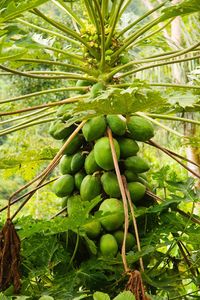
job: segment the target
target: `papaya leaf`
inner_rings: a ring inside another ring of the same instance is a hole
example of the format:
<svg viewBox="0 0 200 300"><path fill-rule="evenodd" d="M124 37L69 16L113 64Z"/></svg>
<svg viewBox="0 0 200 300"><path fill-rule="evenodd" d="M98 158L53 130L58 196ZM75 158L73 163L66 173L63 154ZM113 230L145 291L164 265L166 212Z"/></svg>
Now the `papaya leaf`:
<svg viewBox="0 0 200 300"><path fill-rule="evenodd" d="M185 15L193 13L198 12L200 11L200 4L199 0L183 0L183 1L177 4L164 9L163 11L163 15L161 17L161 21L168 20L166 19L172 18L178 16Z"/></svg>
<svg viewBox="0 0 200 300"><path fill-rule="evenodd" d="M50 296L46 295L44 295L40 297L39 300L54 300L54 298Z"/></svg>
<svg viewBox="0 0 200 300"><path fill-rule="evenodd" d="M135 300L135 296L129 291L125 291L121 293L112 300Z"/></svg>
<svg viewBox="0 0 200 300"><path fill-rule="evenodd" d="M110 300L110 298L108 294L100 292L95 292L93 296L93 299L96 300Z"/></svg>
<svg viewBox="0 0 200 300"><path fill-rule="evenodd" d="M84 235L84 238L88 247L90 251L93 255L97 255L97 247L94 242L94 241L88 238L87 235Z"/></svg>
<svg viewBox="0 0 200 300"><path fill-rule="evenodd" d="M86 112L91 115L94 114L122 114L127 115L139 111L151 111L158 107L162 107L166 105L167 101L163 98L159 92L149 89L141 89L137 87L131 87L126 89L112 88L102 92L99 96L93 99L89 98L82 100L75 104L73 110L72 108L72 113L76 114L81 112L86 115Z"/></svg>
<svg viewBox="0 0 200 300"><path fill-rule="evenodd" d="M31 1L27 0L23 0L15 1L7 0L3 2L0 7L1 12L0 23L3 23L13 19L19 16L23 13L48 1L49 0L33 0Z"/></svg>

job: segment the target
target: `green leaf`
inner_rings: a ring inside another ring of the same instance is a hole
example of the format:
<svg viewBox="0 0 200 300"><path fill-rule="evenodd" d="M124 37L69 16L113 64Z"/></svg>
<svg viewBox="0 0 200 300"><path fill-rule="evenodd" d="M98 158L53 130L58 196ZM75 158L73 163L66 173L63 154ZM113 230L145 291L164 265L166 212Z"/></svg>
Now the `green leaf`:
<svg viewBox="0 0 200 300"><path fill-rule="evenodd" d="M7 0L0 6L1 12L0 23L3 23L8 21L17 17L23 13L44 3L48 1L49 0L25 0L11 1Z"/></svg>
<svg viewBox="0 0 200 300"><path fill-rule="evenodd" d="M124 291L126 292L121 293L112 300L135 300L135 296L129 291Z"/></svg>
<svg viewBox="0 0 200 300"><path fill-rule="evenodd" d="M161 21L163 21L167 19L182 15L190 14L192 13L199 12L200 10L200 1L198 0L184 0L182 2L172 6L164 9L163 11L163 15L161 17Z"/></svg>
<svg viewBox="0 0 200 300"><path fill-rule="evenodd" d="M93 299L96 300L110 300L110 299L109 295L101 292L95 292L93 296Z"/></svg>
<svg viewBox="0 0 200 300"><path fill-rule="evenodd" d="M82 112L86 115L86 111L90 114L122 114L127 115L139 111L151 111L158 107L162 107L166 105L166 99L164 99L158 91L150 90L152 89L148 88L130 87L126 89L112 88L102 92L103 93L94 99L90 98L80 101L76 104L74 109L72 109L73 113L78 113Z"/></svg>
<svg viewBox="0 0 200 300"><path fill-rule="evenodd" d="M43 296L38 299L41 300L54 300L54 298L50 296L46 295Z"/></svg>

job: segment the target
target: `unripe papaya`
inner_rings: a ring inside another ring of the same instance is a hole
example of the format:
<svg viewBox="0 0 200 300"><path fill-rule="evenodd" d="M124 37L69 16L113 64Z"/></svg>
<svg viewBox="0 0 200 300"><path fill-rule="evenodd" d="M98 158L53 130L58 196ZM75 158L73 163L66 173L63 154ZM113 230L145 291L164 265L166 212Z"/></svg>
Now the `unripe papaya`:
<svg viewBox="0 0 200 300"><path fill-rule="evenodd" d="M79 80L76 82L76 86L78 87L91 86L92 84L92 83L86 80ZM78 91L79 94L84 94L88 91Z"/></svg>
<svg viewBox="0 0 200 300"><path fill-rule="evenodd" d="M118 251L118 245L116 240L114 236L110 234L104 234L106 235L102 235L100 241L100 250L103 256L114 257L115 257Z"/></svg>
<svg viewBox="0 0 200 300"><path fill-rule="evenodd" d="M53 186L53 190L55 194L59 197L64 197L69 195L73 192L74 188L74 180L73 176L72 176L68 174L62 176L54 182Z"/></svg>
<svg viewBox="0 0 200 300"><path fill-rule="evenodd" d="M75 186L79 191L80 189L80 187L83 180L86 175L83 171L81 171L79 172L74 175Z"/></svg>
<svg viewBox="0 0 200 300"><path fill-rule="evenodd" d="M72 172L71 167L71 163L73 156L63 155L60 161L59 166L60 171L63 175L66 174L71 174Z"/></svg>
<svg viewBox="0 0 200 300"><path fill-rule="evenodd" d="M99 139L94 146L94 155L96 163L103 169L106 170L110 170L114 169L114 165L112 156L110 144L109 139L108 137L103 137ZM119 161L120 153L120 149L117 140L113 139L114 143L114 147L116 152L117 158Z"/></svg>
<svg viewBox="0 0 200 300"><path fill-rule="evenodd" d="M98 210L102 212L102 218L101 216L100 221L102 225L107 231L111 231L116 230L123 224L124 220L124 214L123 205L122 201L119 200L114 198L110 198L103 201L100 206Z"/></svg>
<svg viewBox="0 0 200 300"><path fill-rule="evenodd" d="M126 169L130 170L136 173L142 173L148 171L150 168L148 164L145 160L140 157L136 156L130 156L132 157L128 157L125 161L126 162L124 162Z"/></svg>
<svg viewBox="0 0 200 300"><path fill-rule="evenodd" d="M126 250L127 252L133 249L133 247L135 244L135 239L133 235L134 234L132 234L128 232L127 234L126 243ZM113 233L115 234L113 234L116 240L119 247L119 249L121 249L123 242L124 236L124 232L120 230L115 232Z"/></svg>
<svg viewBox="0 0 200 300"><path fill-rule="evenodd" d="M90 94L91 94L91 98L95 98L99 95L100 95L103 90L105 90L105 86L102 82L98 82L96 83L92 86Z"/></svg>
<svg viewBox="0 0 200 300"><path fill-rule="evenodd" d="M56 116L60 118L62 118L63 121L65 121L69 120L70 117L69 112L68 112L71 105L69 102L68 104L64 104L59 107L56 113ZM76 127L73 125L71 126L75 129Z"/></svg>
<svg viewBox="0 0 200 300"><path fill-rule="evenodd" d="M136 155L139 150L139 146L138 145L133 139L127 138L118 138L118 142L120 149L120 154L121 158L125 158Z"/></svg>
<svg viewBox="0 0 200 300"><path fill-rule="evenodd" d="M127 182L131 182L138 181L138 175L132 171L130 170L125 170L124 174L126 178Z"/></svg>
<svg viewBox="0 0 200 300"><path fill-rule="evenodd" d="M126 130L126 119L121 115L107 115L106 120L107 118L107 122L112 132L117 135L121 136L125 134Z"/></svg>
<svg viewBox="0 0 200 300"><path fill-rule="evenodd" d="M67 201L67 210L69 218L70 216L78 214L77 213L77 207L82 205L82 201L81 196L77 194L77 195L70 196Z"/></svg>
<svg viewBox="0 0 200 300"><path fill-rule="evenodd" d="M111 197L120 197L121 193L120 194L120 189L118 183L117 177L115 173L111 172L106 172L101 176L101 180L103 188L106 193L107 194Z"/></svg>
<svg viewBox="0 0 200 300"><path fill-rule="evenodd" d="M96 238L100 234L101 230L101 223L97 220L93 220L88 223L84 225L83 226L83 227L85 230L88 237L92 239Z"/></svg>
<svg viewBox="0 0 200 300"><path fill-rule="evenodd" d="M59 140L64 139L70 135L73 131L74 130L74 126L69 126L67 127L65 123L64 123L60 120L53 122L50 126L49 130L49 134L55 139Z"/></svg>
<svg viewBox="0 0 200 300"><path fill-rule="evenodd" d="M146 190L146 188L142 183L138 182L129 182L128 185L128 189L130 193L131 198L134 203L137 202L144 197Z"/></svg>
<svg viewBox="0 0 200 300"><path fill-rule="evenodd" d="M80 194L83 201L89 201L93 199L100 194L101 190L101 186L100 179L96 177L91 175L87 175L83 180L80 187Z"/></svg>
<svg viewBox="0 0 200 300"><path fill-rule="evenodd" d="M82 135L79 134L78 133L68 145L64 151L64 154L71 155L75 153L81 146L84 140Z"/></svg>
<svg viewBox="0 0 200 300"><path fill-rule="evenodd" d="M84 167L87 174L92 174L97 171L101 169L100 168L96 162L95 159L94 154L94 150L92 150L86 158L85 161Z"/></svg>
<svg viewBox="0 0 200 300"><path fill-rule="evenodd" d="M77 153L73 155L71 162L71 169L72 173L76 173L77 172L84 166L85 158L85 154L81 153L82 152L77 152Z"/></svg>
<svg viewBox="0 0 200 300"><path fill-rule="evenodd" d="M130 133L133 138L134 139L138 141L143 141L143 142L148 140L154 136L154 128L152 124L149 120L144 119L143 117L137 116L133 116L128 119L127 120L127 126Z"/></svg>
<svg viewBox="0 0 200 300"><path fill-rule="evenodd" d="M83 134L87 142L88 141L93 141L99 138L104 135L106 128L106 124L105 117L103 116L98 116L90 119L86 122L82 129Z"/></svg>

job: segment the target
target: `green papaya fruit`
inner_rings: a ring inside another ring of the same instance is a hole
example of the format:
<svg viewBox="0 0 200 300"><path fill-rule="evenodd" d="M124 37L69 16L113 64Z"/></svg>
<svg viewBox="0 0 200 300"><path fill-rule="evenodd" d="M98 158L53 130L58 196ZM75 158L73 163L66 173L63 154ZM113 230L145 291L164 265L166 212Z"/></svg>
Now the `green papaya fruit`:
<svg viewBox="0 0 200 300"><path fill-rule="evenodd" d="M131 198L134 203L138 202L138 201L144 197L146 190L146 185L145 187L142 183L138 182L129 182L128 185L128 189L130 193Z"/></svg>
<svg viewBox="0 0 200 300"><path fill-rule="evenodd" d="M83 201L89 201L93 199L100 194L101 190L101 186L100 179L96 177L91 175L87 175L83 180L80 187L80 194Z"/></svg>
<svg viewBox="0 0 200 300"><path fill-rule="evenodd" d="M93 141L99 138L104 135L106 128L106 121L104 116L98 116L90 119L86 122L82 129L83 134L87 142L88 141Z"/></svg>
<svg viewBox="0 0 200 300"><path fill-rule="evenodd" d="M146 161L140 157L136 156L132 156L130 157L129 157L125 160L124 165L125 163L125 168L132 171L136 173L142 173L147 171L151 168L150 167Z"/></svg>
<svg viewBox="0 0 200 300"><path fill-rule="evenodd" d="M116 240L114 236L110 234L104 234L106 235L102 235L100 241L100 250L102 255L104 256L111 257L115 257L118 251L118 245Z"/></svg>
<svg viewBox="0 0 200 300"><path fill-rule="evenodd" d="M71 103L67 103L69 104L64 104L60 106L59 107L56 113L56 116L62 119L62 121L66 121L70 119L69 110L71 107ZM74 129L77 128L73 125L72 125Z"/></svg>
<svg viewBox="0 0 200 300"><path fill-rule="evenodd" d="M107 122L112 132L117 135L121 136L125 134L126 130L126 119L121 115L107 115L106 120L107 118Z"/></svg>
<svg viewBox="0 0 200 300"><path fill-rule="evenodd" d="M73 131L74 130L74 126L69 126L67 127L65 123L60 120L59 120L52 123L51 124L49 130L49 134L55 139L59 140L64 139L70 135Z"/></svg>
<svg viewBox="0 0 200 300"><path fill-rule="evenodd" d="M100 95L103 90L105 90L105 85L103 83L99 82L95 84L94 84L91 89L90 96L91 94L91 98L95 98Z"/></svg>
<svg viewBox="0 0 200 300"><path fill-rule="evenodd" d="M132 250L135 244L135 238L132 234L128 232L127 234L126 243L126 250L127 252ZM113 234L116 240L120 250L122 247L124 236L124 232L120 230L117 231L113 233Z"/></svg>
<svg viewBox="0 0 200 300"><path fill-rule="evenodd" d="M120 154L121 158L125 158L136 155L139 150L139 146L138 145L133 139L129 138L125 138L121 137L123 138L118 138L118 142L120 149Z"/></svg>
<svg viewBox="0 0 200 300"><path fill-rule="evenodd" d="M84 166L85 158L85 154L84 154L81 152L77 152L77 153L73 155L71 162L71 169L72 173L76 173L77 172Z"/></svg>
<svg viewBox="0 0 200 300"><path fill-rule="evenodd" d="M121 196L120 189L118 183L117 177L115 173L111 172L105 172L101 177L101 181L103 188L107 195L108 195L115 198L116 196L116 198Z"/></svg>
<svg viewBox="0 0 200 300"><path fill-rule="evenodd" d="M80 189L80 187L83 180L86 175L85 172L81 171L79 172L74 175L75 186L79 191Z"/></svg>
<svg viewBox="0 0 200 300"><path fill-rule="evenodd" d="M91 86L92 84L92 83L86 80L79 80L76 82L76 86L78 87ZM88 91L86 90L82 90L84 91L78 91L79 94L84 94Z"/></svg>
<svg viewBox="0 0 200 300"><path fill-rule="evenodd" d="M107 231L111 231L116 230L119 228L120 228L124 221L124 214L123 205L122 201L119 200L114 198L108 198L110 199L105 199L101 204L99 208L99 211L102 212L102 216L100 219L100 221L102 225Z"/></svg>
<svg viewBox="0 0 200 300"><path fill-rule="evenodd" d="M58 179L54 182L53 186L53 190L55 194L59 197L64 197L69 195L73 192L74 188L74 179L72 175L66 174L67 175L63 175Z"/></svg>
<svg viewBox="0 0 200 300"><path fill-rule="evenodd" d="M127 182L131 182L138 181L138 175L132 171L130 170L125 170L124 174L126 178Z"/></svg>
<svg viewBox="0 0 200 300"><path fill-rule="evenodd" d="M71 163L73 156L71 155L72 156L67 155L63 155L60 161L59 166L60 171L63 175L66 174L71 174L72 172L71 167Z"/></svg>
<svg viewBox="0 0 200 300"><path fill-rule="evenodd" d="M101 223L97 220L94 220L90 221L91 222L84 224L86 225L83 225L84 230L85 230L88 237L92 239L96 238L100 234L101 230Z"/></svg>
<svg viewBox="0 0 200 300"><path fill-rule="evenodd" d="M108 171L114 169L114 165L112 156L110 144L109 139L108 137L103 137L98 140L97 141L94 146L94 155L96 163L103 169ZM113 139L114 143L114 147L116 152L117 159L119 160L120 154L120 148L118 143L117 140Z"/></svg>
<svg viewBox="0 0 200 300"><path fill-rule="evenodd" d="M79 209L82 205L82 201L81 196L77 194L78 195L75 195L68 197L67 204L67 209L68 215L69 217L73 215L77 215L77 206Z"/></svg>
<svg viewBox="0 0 200 300"><path fill-rule="evenodd" d="M92 150L86 158L85 161L84 167L87 174L92 174L97 171L101 169L100 168L96 162L95 159L94 154L94 150Z"/></svg>
<svg viewBox="0 0 200 300"><path fill-rule="evenodd" d="M128 119L127 120L127 126L130 133L133 138L134 139L138 141L143 141L143 142L148 140L154 136L154 128L152 124L149 120L144 119L143 117L137 116L132 116Z"/></svg>
<svg viewBox="0 0 200 300"><path fill-rule="evenodd" d="M77 134L64 150L64 154L71 155L75 153L82 145L84 141L84 139L82 135L78 134Z"/></svg>

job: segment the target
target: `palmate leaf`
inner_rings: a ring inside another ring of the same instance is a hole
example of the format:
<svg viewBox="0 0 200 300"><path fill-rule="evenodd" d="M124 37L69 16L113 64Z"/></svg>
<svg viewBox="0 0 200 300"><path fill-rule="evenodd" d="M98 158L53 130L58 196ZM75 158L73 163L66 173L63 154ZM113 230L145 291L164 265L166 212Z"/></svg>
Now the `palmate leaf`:
<svg viewBox="0 0 200 300"><path fill-rule="evenodd" d="M2 36L1 38L0 36L0 64L9 60L14 60L19 58L23 56L27 51L25 48L22 48L15 45L14 42L9 41L6 41L6 36Z"/></svg>
<svg viewBox="0 0 200 300"><path fill-rule="evenodd" d="M93 99L91 98L85 99L81 101L74 105L74 107L70 113L75 114L88 111L88 113L93 114L121 114L125 115L137 112L138 111L155 111L155 108L162 107L166 105L167 103L166 99L163 98L159 92L146 88L142 89L135 87L131 87L124 90L119 88L112 88L102 92L102 94L97 97Z"/></svg>
<svg viewBox="0 0 200 300"><path fill-rule="evenodd" d="M182 2L172 6L163 10L163 14L160 19L163 21L167 19L182 15L190 14L192 13L199 12L200 10L200 1L198 0L183 0Z"/></svg>
<svg viewBox="0 0 200 300"><path fill-rule="evenodd" d="M129 291L126 291L121 293L112 300L135 300L135 296Z"/></svg>
<svg viewBox="0 0 200 300"><path fill-rule="evenodd" d="M100 292L95 292L93 296L93 299L96 300L110 300L110 298L108 294Z"/></svg>
<svg viewBox="0 0 200 300"><path fill-rule="evenodd" d="M48 1L49 0L16 0L18 1L10 0L5 0L7 1L3 1L0 5L0 13L1 11L0 23L3 23L8 21L17 17L23 13L44 3Z"/></svg>

